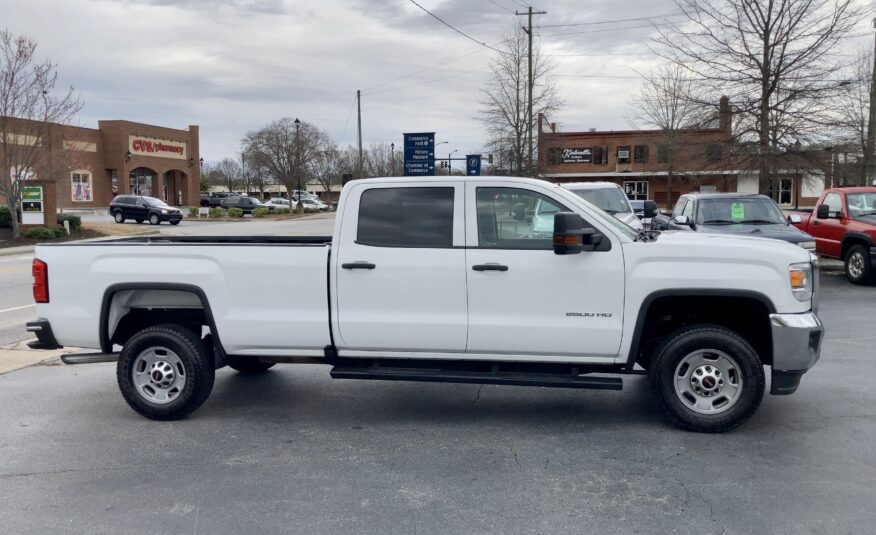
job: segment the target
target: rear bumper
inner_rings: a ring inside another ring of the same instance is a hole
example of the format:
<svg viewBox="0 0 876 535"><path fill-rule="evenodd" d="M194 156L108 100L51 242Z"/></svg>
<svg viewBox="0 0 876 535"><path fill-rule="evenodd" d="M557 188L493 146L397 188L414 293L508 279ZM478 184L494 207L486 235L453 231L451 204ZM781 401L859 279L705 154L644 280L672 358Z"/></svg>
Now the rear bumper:
<svg viewBox="0 0 876 535"><path fill-rule="evenodd" d="M48 319L40 318L26 324L26 331L34 333L38 340L29 342L28 345L31 349L45 350L58 349L64 347L59 344L55 338Z"/></svg>
<svg viewBox="0 0 876 535"><path fill-rule="evenodd" d="M813 312L801 314L770 314L773 345L773 357L771 394L778 395L792 394L797 390L802 375L816 363L820 356L821 346L824 332L824 328L818 317Z"/></svg>

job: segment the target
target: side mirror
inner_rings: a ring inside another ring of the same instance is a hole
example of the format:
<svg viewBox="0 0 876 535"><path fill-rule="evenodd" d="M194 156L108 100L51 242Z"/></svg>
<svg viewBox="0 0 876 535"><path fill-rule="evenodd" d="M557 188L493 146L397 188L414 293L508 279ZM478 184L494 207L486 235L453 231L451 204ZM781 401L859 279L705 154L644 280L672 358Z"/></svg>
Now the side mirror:
<svg viewBox="0 0 876 535"><path fill-rule="evenodd" d="M816 215L817 219L828 219L830 215L829 210L829 206L825 204L820 204L817 208Z"/></svg>
<svg viewBox="0 0 876 535"><path fill-rule="evenodd" d="M553 243L554 253L558 255L577 254L583 251L593 251L601 242L604 236L593 228L584 228L584 222L579 214L568 212L559 212L554 215L554 226Z"/></svg>
<svg viewBox="0 0 876 535"><path fill-rule="evenodd" d="M148 208L148 204L147 203L143 203L142 202L141 207L146 208Z"/></svg>
<svg viewBox="0 0 876 535"><path fill-rule="evenodd" d="M644 203L644 218L653 218L656 214L657 210L657 206L655 201L647 200Z"/></svg>
<svg viewBox="0 0 876 535"><path fill-rule="evenodd" d="M796 214L792 214L788 216L788 219L789 223L794 224L798 224L802 223L802 219L800 215Z"/></svg>
<svg viewBox="0 0 876 535"><path fill-rule="evenodd" d="M512 218L516 221L524 221L526 217L526 208L524 203L518 203L513 206L512 211Z"/></svg>
<svg viewBox="0 0 876 535"><path fill-rule="evenodd" d="M689 226L692 224L691 223L688 216L684 215L679 215L674 218L674 223L681 226Z"/></svg>

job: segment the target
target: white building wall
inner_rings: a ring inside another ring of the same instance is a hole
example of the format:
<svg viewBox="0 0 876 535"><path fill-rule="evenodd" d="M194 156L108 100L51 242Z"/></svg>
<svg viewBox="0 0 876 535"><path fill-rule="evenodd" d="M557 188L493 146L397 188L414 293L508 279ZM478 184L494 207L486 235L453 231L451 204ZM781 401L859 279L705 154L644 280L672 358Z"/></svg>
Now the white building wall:
<svg viewBox="0 0 876 535"><path fill-rule="evenodd" d="M750 194L755 194L759 193L759 180L757 174L744 174L740 173L737 178L737 193Z"/></svg>

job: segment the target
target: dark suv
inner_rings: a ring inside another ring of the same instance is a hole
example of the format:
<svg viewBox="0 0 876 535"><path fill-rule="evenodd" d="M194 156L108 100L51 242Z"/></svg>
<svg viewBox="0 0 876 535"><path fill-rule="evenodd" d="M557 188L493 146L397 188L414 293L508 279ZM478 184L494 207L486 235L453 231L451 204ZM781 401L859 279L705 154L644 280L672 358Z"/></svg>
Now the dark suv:
<svg viewBox="0 0 876 535"><path fill-rule="evenodd" d="M132 219L139 223L148 220L150 224L157 225L164 221L168 221L173 225L178 225L183 216L180 211L167 205L164 201L153 197L130 195L122 195L113 199L110 205L109 212L117 223L124 223L126 219Z"/></svg>
<svg viewBox="0 0 876 535"><path fill-rule="evenodd" d="M238 208L242 210L244 214L251 214L254 209L259 208L267 208L257 199L252 197L234 196L229 196L222 201L221 206L226 209L233 208Z"/></svg>

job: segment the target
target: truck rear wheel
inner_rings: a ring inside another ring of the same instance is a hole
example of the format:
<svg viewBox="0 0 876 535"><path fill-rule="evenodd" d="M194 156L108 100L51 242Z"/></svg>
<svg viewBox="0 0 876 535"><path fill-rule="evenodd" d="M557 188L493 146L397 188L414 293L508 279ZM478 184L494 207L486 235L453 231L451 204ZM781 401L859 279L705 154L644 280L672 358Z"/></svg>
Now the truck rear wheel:
<svg viewBox="0 0 876 535"><path fill-rule="evenodd" d="M208 349L193 331L177 325L163 324L141 330L126 343L120 355L117 366L117 381L123 396L130 407L140 414L154 420L172 420L181 418L199 408L207 399L213 388L215 373L212 356Z"/></svg>
<svg viewBox="0 0 876 535"><path fill-rule="evenodd" d="M867 285L873 280L873 267L870 260L870 256L868 248L861 244L850 247L845 259L845 272L848 280L854 284Z"/></svg>
<svg viewBox="0 0 876 535"><path fill-rule="evenodd" d="M681 428L701 432L724 432L739 426L752 416L761 403L765 388L764 370L758 355L746 341L730 330L718 326L700 325L681 329L670 335L657 351L652 372L653 386L669 419Z"/></svg>
<svg viewBox="0 0 876 535"><path fill-rule="evenodd" d="M273 363L262 363L257 358L249 357L240 357L228 356L226 359L228 366L241 373L263 373L275 365Z"/></svg>

